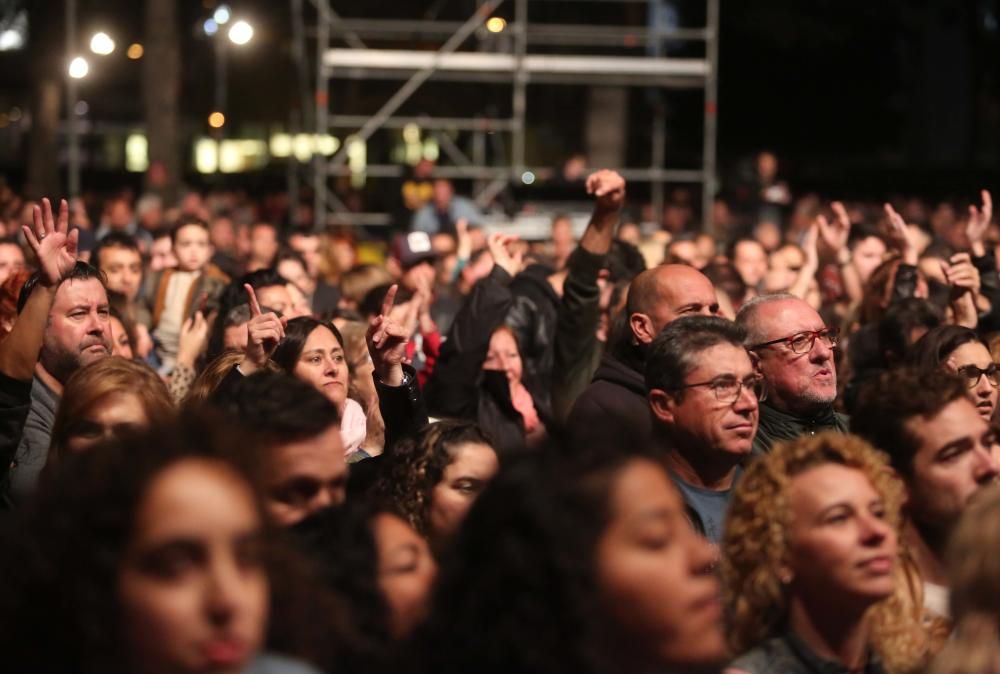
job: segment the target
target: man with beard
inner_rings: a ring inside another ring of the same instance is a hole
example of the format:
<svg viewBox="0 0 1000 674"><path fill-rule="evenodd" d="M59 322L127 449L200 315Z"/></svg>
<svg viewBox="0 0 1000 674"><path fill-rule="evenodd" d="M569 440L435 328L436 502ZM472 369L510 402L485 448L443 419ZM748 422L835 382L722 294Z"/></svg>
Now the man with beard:
<svg viewBox="0 0 1000 674"><path fill-rule="evenodd" d="M827 327L818 313L806 302L791 294L783 293L754 298L742 306L735 321L747 331L746 347L755 356L760 372L764 377L766 397L760 407L759 427L754 443L754 453L768 452L775 442L828 430L847 432L848 418L834 411L833 404L837 395L837 381L834 354L838 339L837 329Z"/></svg>
<svg viewBox="0 0 1000 674"><path fill-rule="evenodd" d="M9 483L3 497L7 505L22 501L34 491L40 473L46 462L55 414L64 385L72 374L82 366L111 354L112 345L109 302L102 274L95 267L78 260L70 271L59 283L48 315L48 319L31 389L31 405L9 474ZM21 312L31 294L40 284L42 277L37 271L24 286L18 299L17 310ZM39 232L39 240L53 233ZM50 210L46 217L52 218Z"/></svg>
<svg viewBox="0 0 1000 674"><path fill-rule="evenodd" d="M941 370L923 373L902 369L889 371L861 388L857 409L851 420L851 430L888 454L892 466L904 482L907 493L903 534L924 583L924 607L940 616L948 616L948 595L944 556L949 538L969 502L995 481L1000 470L1000 452L994 430L978 412L965 382L954 374Z"/></svg>

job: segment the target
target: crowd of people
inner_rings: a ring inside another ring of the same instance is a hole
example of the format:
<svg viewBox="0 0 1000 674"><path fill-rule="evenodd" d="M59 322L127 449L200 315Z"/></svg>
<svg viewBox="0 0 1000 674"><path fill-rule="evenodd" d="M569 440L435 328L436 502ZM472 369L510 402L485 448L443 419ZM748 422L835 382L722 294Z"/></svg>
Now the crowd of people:
<svg viewBox="0 0 1000 674"><path fill-rule="evenodd" d="M825 202L814 196L794 198L763 156L751 215L719 199L713 233L699 230L689 203L674 199L654 232L627 218L626 183L613 169L593 172L578 187L593 211L578 241L568 216L555 215L549 239L528 242L483 224L447 181L428 181L413 216L379 261L350 231L289 226L263 204L192 192L176 205L115 194L93 220L79 204L0 197L7 238L0 240L0 552L0 647L4 672L183 673L497 672L526 674L648 672L955 674L1000 670L1000 570L992 554L1000 542L1000 446L995 423L1000 392L1000 235L986 189L972 204Z"/></svg>

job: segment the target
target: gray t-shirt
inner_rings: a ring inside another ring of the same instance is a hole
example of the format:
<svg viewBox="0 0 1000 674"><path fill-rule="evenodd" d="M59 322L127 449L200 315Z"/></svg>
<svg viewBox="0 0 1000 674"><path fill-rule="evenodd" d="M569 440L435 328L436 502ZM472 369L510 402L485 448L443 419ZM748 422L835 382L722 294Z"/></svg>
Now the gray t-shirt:
<svg viewBox="0 0 1000 674"><path fill-rule="evenodd" d="M42 470L46 464L51 438L53 424L60 397L35 375L32 383L31 394L31 406L26 419L21 440L16 451L10 472L10 492L6 496L8 503L15 504L23 502L34 493Z"/></svg>
<svg viewBox="0 0 1000 674"><path fill-rule="evenodd" d="M691 485L672 474L673 481L678 488L685 503L698 517L705 536L709 541L716 545L720 543L722 537L724 521L730 498L731 490L719 491L709 490ZM734 483L739 476L740 472L738 468Z"/></svg>

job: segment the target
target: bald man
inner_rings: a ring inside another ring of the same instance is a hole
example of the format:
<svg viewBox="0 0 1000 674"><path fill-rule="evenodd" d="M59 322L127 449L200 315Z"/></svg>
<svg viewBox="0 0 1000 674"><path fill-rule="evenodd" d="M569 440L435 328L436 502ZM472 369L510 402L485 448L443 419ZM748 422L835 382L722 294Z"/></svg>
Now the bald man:
<svg viewBox="0 0 1000 674"><path fill-rule="evenodd" d="M720 311L714 287L704 274L687 265L669 264L650 269L638 275L630 284L625 313L627 327L610 343L592 382L576 402L567 421L568 436L574 447L588 446L602 449L617 446L625 448L647 443L652 436L652 426L644 377L645 360L649 345L664 327L679 317L693 315L716 316Z"/></svg>

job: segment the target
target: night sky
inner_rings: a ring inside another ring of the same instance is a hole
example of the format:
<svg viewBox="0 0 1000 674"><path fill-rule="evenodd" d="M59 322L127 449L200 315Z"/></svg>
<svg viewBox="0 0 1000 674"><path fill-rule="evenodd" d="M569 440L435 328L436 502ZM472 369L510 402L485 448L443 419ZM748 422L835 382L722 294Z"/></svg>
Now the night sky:
<svg viewBox="0 0 1000 674"><path fill-rule="evenodd" d="M769 0L765 2L722 0L719 154L724 173L733 172L757 150L771 147L781 157L785 174L797 185L863 193L918 189L943 193L967 189L967 182L995 174L1000 146L1000 87L997 76L998 0ZM252 19L257 30L252 48L232 55L229 70L232 128L258 129L287 122L289 107L296 101L295 74L290 57L290 11L285 1L248 0L231 3L238 12ZM79 0L81 41L99 25L117 37L119 50L82 89L94 119L122 122L140 122L139 65L124 58L124 45L142 38L141 0ZM184 69L182 112L189 132L198 132L212 103L212 44L197 31L212 3L180 2ZM565 87L557 92L531 90L528 115L539 143L536 154L555 163L578 142L581 124L570 112L585 100L582 88ZM410 103L408 111L461 114L493 109L504 114L510 95L482 85L430 86ZM641 25L646 17L642 3L577 3L531 0L532 20L580 23L586 21ZM668 154L678 165L693 165L700 152L702 100L697 92L671 96ZM436 5L443 19L458 20L470 13L470 0L365 0L361 2L337 0L332 5L344 14L400 18L420 16ZM0 107L27 104L32 65L23 53L0 53ZM645 93L636 89L630 97L630 158L641 165L649 134ZM332 93L358 106L358 112L371 111L393 90L393 85L361 86L339 82ZM684 25L698 25L704 18L703 2L679 0ZM48 22L61 22L62 2L46 1L31 10ZM498 12L509 17L514 5L508 0Z"/></svg>

